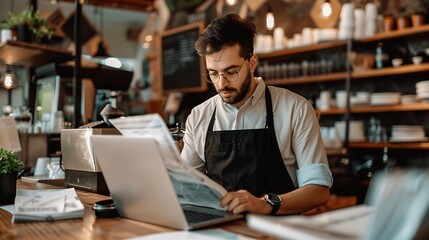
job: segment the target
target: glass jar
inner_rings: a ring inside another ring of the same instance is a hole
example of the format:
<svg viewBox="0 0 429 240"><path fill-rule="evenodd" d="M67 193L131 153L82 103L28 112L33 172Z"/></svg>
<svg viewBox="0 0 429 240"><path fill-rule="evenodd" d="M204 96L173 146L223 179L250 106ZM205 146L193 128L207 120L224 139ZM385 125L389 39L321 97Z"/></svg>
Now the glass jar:
<svg viewBox="0 0 429 240"><path fill-rule="evenodd" d="M23 133L27 132L28 129L31 125L32 119L32 115L29 110L26 106L20 106L22 107L14 108L12 113L11 116L13 116L15 120L16 126L19 132Z"/></svg>

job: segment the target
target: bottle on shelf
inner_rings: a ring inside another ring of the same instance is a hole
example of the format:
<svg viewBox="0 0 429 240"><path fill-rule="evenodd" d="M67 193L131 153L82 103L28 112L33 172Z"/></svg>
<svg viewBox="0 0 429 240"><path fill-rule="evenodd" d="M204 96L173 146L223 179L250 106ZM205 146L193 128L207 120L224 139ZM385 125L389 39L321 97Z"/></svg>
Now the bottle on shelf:
<svg viewBox="0 0 429 240"><path fill-rule="evenodd" d="M381 42L380 41L377 45L375 53L375 64L377 69L379 69L387 66L388 58L389 58L384 49L383 43Z"/></svg>
<svg viewBox="0 0 429 240"><path fill-rule="evenodd" d="M375 118L376 117L371 117L369 121L368 130L368 142L381 142L382 140L382 127L379 119Z"/></svg>

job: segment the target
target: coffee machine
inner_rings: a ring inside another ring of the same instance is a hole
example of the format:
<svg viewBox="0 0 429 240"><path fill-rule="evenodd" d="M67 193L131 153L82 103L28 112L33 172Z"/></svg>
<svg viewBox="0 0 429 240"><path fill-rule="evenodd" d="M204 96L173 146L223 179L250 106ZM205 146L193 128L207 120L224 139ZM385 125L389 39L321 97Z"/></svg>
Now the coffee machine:
<svg viewBox="0 0 429 240"><path fill-rule="evenodd" d="M110 124L109 119L120 117L125 115L123 112L113 107L108 103L99 114L103 117L103 121L93 122L82 126L76 129L63 129L61 132L61 138L62 160L65 171L65 178L64 182L66 187L72 187L83 190L105 195L110 195L100 167L96 159L94 158L92 146L90 140L90 136L95 135L120 135L119 131Z"/></svg>

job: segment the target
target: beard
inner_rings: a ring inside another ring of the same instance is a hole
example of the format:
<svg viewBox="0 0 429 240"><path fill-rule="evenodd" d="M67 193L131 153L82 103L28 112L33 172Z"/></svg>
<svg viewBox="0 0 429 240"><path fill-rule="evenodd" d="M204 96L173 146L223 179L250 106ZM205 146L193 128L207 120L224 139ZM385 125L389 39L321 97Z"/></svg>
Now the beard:
<svg viewBox="0 0 429 240"><path fill-rule="evenodd" d="M225 103L231 104L235 104L239 102L244 99L248 92L251 81L251 76L250 72L247 72L247 74L243 83L240 87L240 89L232 88L227 87L222 89L218 89L217 91L220 96ZM225 97L220 94L223 91L237 92L237 95L229 97Z"/></svg>

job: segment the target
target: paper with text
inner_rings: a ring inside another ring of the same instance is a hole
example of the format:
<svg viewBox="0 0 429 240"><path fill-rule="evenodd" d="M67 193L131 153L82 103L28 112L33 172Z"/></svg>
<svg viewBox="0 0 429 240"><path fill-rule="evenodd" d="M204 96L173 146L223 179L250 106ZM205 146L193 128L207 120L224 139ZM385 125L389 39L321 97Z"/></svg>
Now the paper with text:
<svg viewBox="0 0 429 240"><path fill-rule="evenodd" d="M222 209L219 204L219 199L228 192L222 186L212 180L203 173L189 166L182 160L178 149L175 144L173 139L164 121L159 114L148 114L146 115L133 116L122 118L118 118L109 120L123 136L136 136L156 139L164 162L167 168L174 187L179 200L183 204L189 204L214 208L217 209Z"/></svg>
<svg viewBox="0 0 429 240"><path fill-rule="evenodd" d="M84 212L84 207L73 188L66 189L33 190L17 189L14 208L14 212L12 222L31 221L43 221L67 219L79 218L83 218Z"/></svg>

